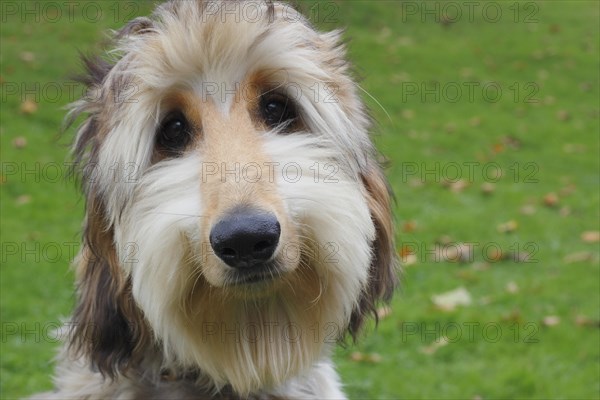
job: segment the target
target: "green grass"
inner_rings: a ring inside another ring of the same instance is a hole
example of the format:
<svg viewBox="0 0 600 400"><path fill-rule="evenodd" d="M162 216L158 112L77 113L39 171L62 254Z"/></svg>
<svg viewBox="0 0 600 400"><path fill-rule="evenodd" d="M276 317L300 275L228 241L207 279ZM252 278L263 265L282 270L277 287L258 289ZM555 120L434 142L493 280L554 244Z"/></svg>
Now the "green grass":
<svg viewBox="0 0 600 400"><path fill-rule="evenodd" d="M581 240L583 231L599 231L599 4L594 1L552 1L491 3L502 8L502 17L493 24L482 10L486 2L478 2L471 21L466 3L456 2L463 14L454 24L439 23L424 7L444 9L444 2L343 1L302 4L324 28L347 26L351 59L364 80L365 98L378 122L376 144L390 161L388 176L395 192L399 251L418 250L404 272L402 288L392 302L392 312L356 346L349 345L336 351L337 366L351 398L600 398L600 275L598 244ZM57 140L64 105L75 98L65 92L53 102L50 84L69 82L68 74L77 71L77 50L94 50L106 28L121 26L131 9L100 1L103 16L94 22L82 17L83 1L71 19L47 9L37 23L31 14L23 21L2 7L1 44L1 205L2 250L0 315L2 321L0 398L15 398L50 388L51 359L57 346L47 330L73 309L73 278L67 264L77 240L84 207L74 182L55 181L49 166L66 162L68 138ZM436 261L426 254L442 236L451 241L477 243L473 262L459 263ZM472 295L472 304L447 312L434 306L430 297L462 286ZM536 250L530 262L494 261L481 248L498 245L505 251L516 250L521 254ZM33 115L20 112L22 93L14 94L15 87L47 90ZM455 192L442 183L457 163L468 186ZM497 102L487 100L480 88L493 81L503 91ZM494 165L502 172L491 194L483 195L481 185L491 176ZM498 233L498 225L514 219L518 228L511 233ZM543 204L547 193L557 193L558 203L554 208ZM446 346L431 347L431 343L444 334L451 340ZM459 86L466 91L454 102L455 92L442 92ZM16 149L13 139L25 136L28 145ZM137 14L145 14L151 5L139 2ZM543 323L548 316L559 316L559 324ZM467 97L468 84L475 87L473 100ZM525 23L523 18L533 12L536 21ZM445 8L451 19L456 9ZM508 292L509 282L519 290ZM433 92L426 96L421 85ZM525 205L534 213L521 212Z"/></svg>

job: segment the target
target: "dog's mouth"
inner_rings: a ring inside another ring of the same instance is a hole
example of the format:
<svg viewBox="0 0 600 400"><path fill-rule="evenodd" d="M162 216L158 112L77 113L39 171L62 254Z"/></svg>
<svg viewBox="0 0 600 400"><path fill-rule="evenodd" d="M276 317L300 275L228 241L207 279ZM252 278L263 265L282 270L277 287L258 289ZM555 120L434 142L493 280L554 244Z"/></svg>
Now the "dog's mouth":
<svg viewBox="0 0 600 400"><path fill-rule="evenodd" d="M279 279L282 275L281 269L273 262L268 263L259 264L247 269L237 269L231 273L231 276L228 283L228 286L239 286L254 287L263 286Z"/></svg>

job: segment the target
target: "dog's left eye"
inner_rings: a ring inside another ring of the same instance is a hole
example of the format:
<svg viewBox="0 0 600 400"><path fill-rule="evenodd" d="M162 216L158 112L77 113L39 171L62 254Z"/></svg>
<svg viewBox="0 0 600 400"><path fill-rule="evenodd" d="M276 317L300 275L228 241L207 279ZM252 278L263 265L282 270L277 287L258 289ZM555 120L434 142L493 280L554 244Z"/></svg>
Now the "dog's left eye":
<svg viewBox="0 0 600 400"><path fill-rule="evenodd" d="M270 94L268 95L264 95L261 99L261 114L263 119L270 128L274 128L282 124L292 124L297 117L297 114L294 106L291 100L285 96L278 94Z"/></svg>
<svg viewBox="0 0 600 400"><path fill-rule="evenodd" d="M172 155L177 155L181 153L189 143L191 140L191 130L188 122L184 115L180 112L176 112L170 114L164 119L159 128L157 134L157 143L160 149Z"/></svg>

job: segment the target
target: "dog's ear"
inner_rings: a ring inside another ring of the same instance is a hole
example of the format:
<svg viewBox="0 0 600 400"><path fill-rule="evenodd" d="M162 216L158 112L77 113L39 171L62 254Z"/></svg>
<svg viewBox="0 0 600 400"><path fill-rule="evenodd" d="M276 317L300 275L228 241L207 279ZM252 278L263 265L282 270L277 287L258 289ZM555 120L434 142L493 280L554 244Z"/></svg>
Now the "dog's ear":
<svg viewBox="0 0 600 400"><path fill-rule="evenodd" d="M137 17L127 23L124 27L117 31L116 37L121 38L127 36L137 35L146 33L150 32L154 26L154 22L150 19L146 17Z"/></svg>
<svg viewBox="0 0 600 400"><path fill-rule="evenodd" d="M371 215L376 231L376 237L372 245L372 257L368 282L351 317L349 331L355 340L366 317L372 313L377 321L377 301L389 301L397 284L397 276L398 258L395 250L394 235L394 227L391 209L391 191L381 169L374 160L370 160L361 176L367 195L367 200Z"/></svg>
<svg viewBox="0 0 600 400"><path fill-rule="evenodd" d="M73 318L70 346L75 353L87 357L94 368L106 376L113 378L119 373L124 372L131 364L135 363L150 341L149 331L141 311L136 305L131 292L131 282L123 273L117 258L112 229L107 229L101 204L97 198L88 199L85 231L83 247L77 264L78 302Z"/></svg>

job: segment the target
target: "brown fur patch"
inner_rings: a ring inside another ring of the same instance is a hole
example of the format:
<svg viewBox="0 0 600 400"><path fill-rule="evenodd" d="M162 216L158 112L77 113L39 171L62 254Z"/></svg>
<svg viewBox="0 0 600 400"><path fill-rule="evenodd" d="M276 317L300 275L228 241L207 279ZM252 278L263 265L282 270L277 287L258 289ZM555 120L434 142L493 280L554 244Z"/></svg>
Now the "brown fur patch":
<svg viewBox="0 0 600 400"><path fill-rule="evenodd" d="M377 319L376 307L378 300L389 301L397 284L397 272L398 260L395 249L393 220L391 210L391 192L381 169L371 161L362 177L363 183L367 191L367 201L376 230L376 238L372 245L373 249L372 262L369 271L369 278L367 286L360 298L358 307L353 312L348 330L355 340L366 317L371 314Z"/></svg>
<svg viewBox="0 0 600 400"><path fill-rule="evenodd" d="M77 354L84 354L102 374L114 378L118 372L124 372L130 363L142 356L150 342L150 334L142 314L132 297L130 280L124 277L118 262L114 245L112 229L107 229L99 200L93 197L87 204L88 211L86 221L84 240L84 245L76 271L78 282L78 303L73 316L74 329L71 336L70 348Z"/></svg>

